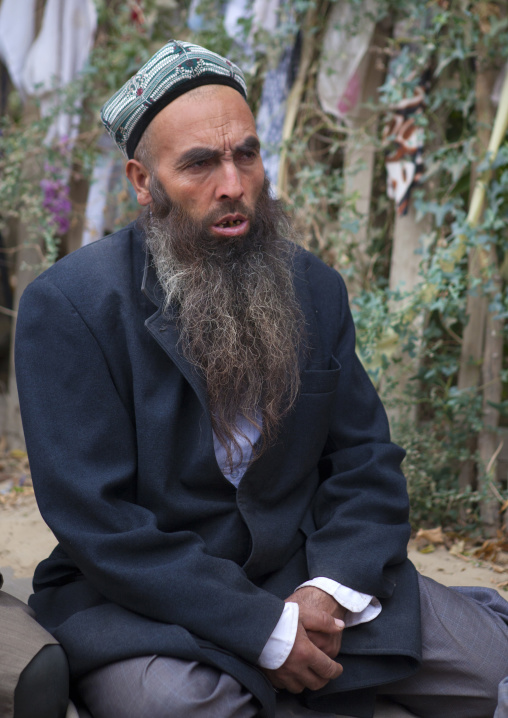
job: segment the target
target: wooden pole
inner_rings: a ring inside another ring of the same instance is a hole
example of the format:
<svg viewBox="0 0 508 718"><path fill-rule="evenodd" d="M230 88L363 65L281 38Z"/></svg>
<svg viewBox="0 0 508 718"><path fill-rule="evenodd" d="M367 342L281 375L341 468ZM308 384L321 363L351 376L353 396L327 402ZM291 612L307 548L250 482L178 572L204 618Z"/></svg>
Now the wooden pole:
<svg viewBox="0 0 508 718"><path fill-rule="evenodd" d="M345 194L347 198L356 197L355 209L360 221L359 230L354 234L355 256L355 270L353 275L347 279L348 291L352 298L365 287L367 277L371 268L372 260L369 251L369 223L373 184L376 147L376 137L378 129L378 121L376 110L370 109L378 100L377 90L383 82L386 72L385 67L380 63L375 49L384 47L387 41L386 30L379 25L374 31L370 46L358 69L361 86L361 93L356 108L347 116L352 130L347 136L344 153L344 178Z"/></svg>
<svg viewBox="0 0 508 718"><path fill-rule="evenodd" d="M466 310L468 321L464 329L458 383L458 389L465 391L469 390L472 396L479 390L481 382L483 428L478 437L478 449L480 464L478 474L478 487L484 495L480 509L483 533L488 536L495 536L499 523L499 507L495 492L497 457L500 451L498 434L499 412L493 405L500 403L502 388L500 376L502 367L503 347L502 321L489 308L489 296L484 293L480 285L488 278L492 296L501 291L501 285L495 240L488 247L478 246L470 250L468 259L469 287ZM480 47L475 86L479 153L493 159L508 128L508 82L504 83L500 105L496 115L490 98L498 71L486 63L482 47ZM484 209L486 189L493 172L489 169L476 179L468 213L468 223L474 227L480 222ZM463 490L472 486L475 478L475 469L473 460L468 460L462 466L459 475L459 488ZM455 258L456 262L466 250L466 239L462 237ZM471 452L475 450L475 437L470 437L468 447Z"/></svg>

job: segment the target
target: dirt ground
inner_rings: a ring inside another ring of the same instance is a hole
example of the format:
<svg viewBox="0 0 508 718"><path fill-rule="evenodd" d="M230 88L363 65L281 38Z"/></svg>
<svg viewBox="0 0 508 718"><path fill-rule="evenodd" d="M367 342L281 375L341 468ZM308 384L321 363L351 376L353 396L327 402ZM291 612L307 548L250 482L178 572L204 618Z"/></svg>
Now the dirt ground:
<svg viewBox="0 0 508 718"><path fill-rule="evenodd" d="M465 546L459 541L452 543L450 539L443 537L439 529L432 533L422 532L418 539L412 539L409 545L409 556L419 571L423 574L431 577L446 585L473 585L494 587L508 600L508 554L498 550L492 550L491 544L487 544L481 551L476 547L476 552L491 559L489 561L473 555L475 548ZM11 567L15 577L31 577L38 562L47 556L56 543L55 538L40 516L31 486L0 494L0 567ZM448 547L441 543L443 539L447 542Z"/></svg>

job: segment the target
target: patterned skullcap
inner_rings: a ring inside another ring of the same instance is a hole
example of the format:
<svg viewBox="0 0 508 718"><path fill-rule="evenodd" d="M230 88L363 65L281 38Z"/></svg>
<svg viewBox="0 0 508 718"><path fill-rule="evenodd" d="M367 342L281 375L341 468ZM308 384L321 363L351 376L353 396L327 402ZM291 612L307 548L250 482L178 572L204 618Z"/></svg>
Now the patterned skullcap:
<svg viewBox="0 0 508 718"><path fill-rule="evenodd" d="M104 105L101 112L101 118L108 132L126 157L131 159L144 131L153 118L169 103L181 95L196 87L211 84L228 85L239 91L246 99L247 89L243 73L235 64L215 53L195 44L170 40L129 80Z"/></svg>

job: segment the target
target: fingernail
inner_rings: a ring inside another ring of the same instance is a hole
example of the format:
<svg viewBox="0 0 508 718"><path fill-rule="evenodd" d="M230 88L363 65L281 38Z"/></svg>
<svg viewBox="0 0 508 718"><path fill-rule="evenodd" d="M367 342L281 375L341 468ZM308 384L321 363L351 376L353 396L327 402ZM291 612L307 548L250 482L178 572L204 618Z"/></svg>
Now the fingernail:
<svg viewBox="0 0 508 718"><path fill-rule="evenodd" d="M342 628L342 629L345 628L345 624L342 620L334 618L335 623L337 627Z"/></svg>

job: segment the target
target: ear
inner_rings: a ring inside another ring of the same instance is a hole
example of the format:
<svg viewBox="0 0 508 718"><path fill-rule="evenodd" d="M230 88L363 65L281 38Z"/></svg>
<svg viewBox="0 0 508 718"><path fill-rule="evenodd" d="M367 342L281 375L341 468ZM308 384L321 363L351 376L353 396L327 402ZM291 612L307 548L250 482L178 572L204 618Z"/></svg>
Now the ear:
<svg viewBox="0 0 508 718"><path fill-rule="evenodd" d="M136 193L138 203L143 206L147 206L153 201L149 190L150 176L149 172L142 163L134 159L130 159L126 165L126 174Z"/></svg>

